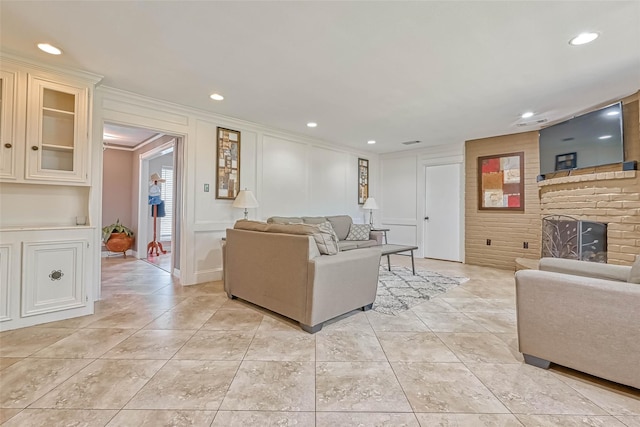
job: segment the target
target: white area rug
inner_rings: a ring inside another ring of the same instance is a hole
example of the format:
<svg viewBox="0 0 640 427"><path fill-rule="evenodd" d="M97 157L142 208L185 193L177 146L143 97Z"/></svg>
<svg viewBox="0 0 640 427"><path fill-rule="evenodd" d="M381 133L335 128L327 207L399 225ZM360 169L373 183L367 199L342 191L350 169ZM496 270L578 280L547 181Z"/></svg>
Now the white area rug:
<svg viewBox="0 0 640 427"><path fill-rule="evenodd" d="M410 267L391 266L391 271L387 271L386 266L380 265L377 295L372 309L383 314L395 315L432 298L469 280L465 277L451 277L438 273L418 268L414 276Z"/></svg>

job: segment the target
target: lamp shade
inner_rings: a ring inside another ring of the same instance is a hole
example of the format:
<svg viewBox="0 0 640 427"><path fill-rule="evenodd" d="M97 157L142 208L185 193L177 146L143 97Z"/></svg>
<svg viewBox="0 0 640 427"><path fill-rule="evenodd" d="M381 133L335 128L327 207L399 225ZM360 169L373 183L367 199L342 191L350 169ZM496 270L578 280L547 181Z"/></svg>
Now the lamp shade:
<svg viewBox="0 0 640 427"><path fill-rule="evenodd" d="M234 201L232 206L236 208L255 208L260 207L256 199L251 191L246 189L240 191Z"/></svg>
<svg viewBox="0 0 640 427"><path fill-rule="evenodd" d="M368 197L363 206L364 209L371 209L375 210L378 209L378 206L375 200L375 199L370 197L369 199Z"/></svg>

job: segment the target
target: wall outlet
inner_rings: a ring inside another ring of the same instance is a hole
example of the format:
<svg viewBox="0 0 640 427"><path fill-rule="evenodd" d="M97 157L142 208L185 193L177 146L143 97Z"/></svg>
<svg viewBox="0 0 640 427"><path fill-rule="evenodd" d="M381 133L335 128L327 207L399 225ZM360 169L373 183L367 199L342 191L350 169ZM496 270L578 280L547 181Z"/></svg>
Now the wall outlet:
<svg viewBox="0 0 640 427"><path fill-rule="evenodd" d="M524 249L528 249L529 247L529 243L527 242L523 242L523 247Z"/></svg>
<svg viewBox="0 0 640 427"><path fill-rule="evenodd" d="M204 192L209 192L209 184L204 184Z"/></svg>
<svg viewBox="0 0 640 427"><path fill-rule="evenodd" d="M491 245L491 239L486 239L486 245Z"/></svg>

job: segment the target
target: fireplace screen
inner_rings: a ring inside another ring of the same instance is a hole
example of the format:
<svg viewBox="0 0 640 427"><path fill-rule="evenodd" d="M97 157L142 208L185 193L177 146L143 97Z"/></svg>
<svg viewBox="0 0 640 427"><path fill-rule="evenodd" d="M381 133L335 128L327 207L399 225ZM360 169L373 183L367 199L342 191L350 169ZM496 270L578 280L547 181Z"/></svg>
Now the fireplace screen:
<svg viewBox="0 0 640 427"><path fill-rule="evenodd" d="M597 222L578 220L568 216L555 215L544 217L542 224L542 256L581 260L605 263L607 262L607 224Z"/></svg>

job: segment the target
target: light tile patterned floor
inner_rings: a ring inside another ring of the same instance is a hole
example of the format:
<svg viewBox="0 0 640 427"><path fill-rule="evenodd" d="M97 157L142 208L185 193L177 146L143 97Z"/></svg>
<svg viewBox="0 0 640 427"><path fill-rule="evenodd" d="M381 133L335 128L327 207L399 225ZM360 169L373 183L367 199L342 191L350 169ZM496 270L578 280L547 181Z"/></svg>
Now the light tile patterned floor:
<svg viewBox="0 0 640 427"><path fill-rule="evenodd" d="M397 317L358 310L328 324L316 335L305 334L294 322L241 301L227 299L219 282L183 288L165 272L139 260L109 258L103 260L103 300L96 304L96 315L0 333L0 422L7 426L52 426L73 425L96 426L399 426L640 426L640 390L624 387L557 366L547 371L525 365L517 350L513 272L428 260L416 260L417 266L446 274L470 276L470 281Z"/></svg>

